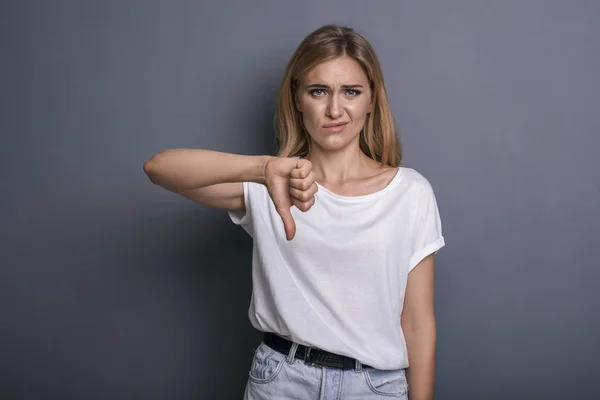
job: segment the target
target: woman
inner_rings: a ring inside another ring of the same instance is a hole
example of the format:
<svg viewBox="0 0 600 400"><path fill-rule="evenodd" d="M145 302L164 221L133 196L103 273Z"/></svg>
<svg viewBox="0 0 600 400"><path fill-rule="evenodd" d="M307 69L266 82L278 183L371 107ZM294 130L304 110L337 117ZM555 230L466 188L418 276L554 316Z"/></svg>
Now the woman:
<svg viewBox="0 0 600 400"><path fill-rule="evenodd" d="M276 115L279 144L278 156L244 156L205 150L177 149L160 152L145 163L144 168L152 182L202 204L229 210L230 217L253 237L253 291L248 314L254 327L266 333L252 361L244 399L369 399L393 397L415 400L433 398L436 329L433 308L434 254L445 245L436 200L429 182L415 170L401 166L401 152L387 99L380 65L370 43L350 28L330 25L318 29L302 41L289 63L280 89Z"/></svg>

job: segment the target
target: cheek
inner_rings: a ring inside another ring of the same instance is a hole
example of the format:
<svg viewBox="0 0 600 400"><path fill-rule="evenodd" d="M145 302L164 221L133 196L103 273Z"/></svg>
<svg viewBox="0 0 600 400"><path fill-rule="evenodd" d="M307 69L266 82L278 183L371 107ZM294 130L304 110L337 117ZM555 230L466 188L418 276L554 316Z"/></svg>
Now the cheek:
<svg viewBox="0 0 600 400"><path fill-rule="evenodd" d="M353 119L361 119L365 118L370 109L369 105L369 101L367 99L366 101L361 99L361 101L355 101L351 103L347 106L347 110Z"/></svg>
<svg viewBox="0 0 600 400"><path fill-rule="evenodd" d="M319 121L317 117L311 113L305 111L302 115L304 127L311 134L313 134L315 130L318 126L319 125Z"/></svg>
<svg viewBox="0 0 600 400"><path fill-rule="evenodd" d="M316 126L320 124L321 117L324 113L324 106L317 102L306 103L302 104L302 111L303 109L302 115L305 126Z"/></svg>

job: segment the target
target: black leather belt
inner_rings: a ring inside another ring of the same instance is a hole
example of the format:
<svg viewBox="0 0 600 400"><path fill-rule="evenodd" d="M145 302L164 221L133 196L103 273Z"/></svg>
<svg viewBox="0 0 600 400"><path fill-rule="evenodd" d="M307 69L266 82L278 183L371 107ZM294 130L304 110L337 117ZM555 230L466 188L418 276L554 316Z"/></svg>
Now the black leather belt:
<svg viewBox="0 0 600 400"><path fill-rule="evenodd" d="M295 359L300 359L305 361L305 363L317 366L322 366L347 370L356 368L356 360L353 358L333 353L316 348L299 345L295 354ZM279 352L288 355L293 343L293 342L273 333L264 333L263 341L266 345ZM367 365L362 364L362 368L373 368Z"/></svg>

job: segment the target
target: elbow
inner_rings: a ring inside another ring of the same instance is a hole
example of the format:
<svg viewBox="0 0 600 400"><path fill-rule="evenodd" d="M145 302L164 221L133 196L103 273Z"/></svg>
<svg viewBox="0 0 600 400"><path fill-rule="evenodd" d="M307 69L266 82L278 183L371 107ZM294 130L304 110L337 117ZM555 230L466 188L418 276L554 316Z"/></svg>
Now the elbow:
<svg viewBox="0 0 600 400"><path fill-rule="evenodd" d="M155 177L155 167L154 162L151 158L144 163L143 168L144 172L152 183L156 184L154 177Z"/></svg>
<svg viewBox="0 0 600 400"><path fill-rule="evenodd" d="M156 154L146 161L143 166L144 172L152 183L172 192L180 193L180 190L171 182L170 173L168 169L168 162L164 158L164 154L167 150Z"/></svg>
<svg viewBox="0 0 600 400"><path fill-rule="evenodd" d="M162 153L157 153L150 158L144 163L143 168L144 172L148 177L150 181L154 184L158 184L158 176L160 172L160 157Z"/></svg>
<svg viewBox="0 0 600 400"><path fill-rule="evenodd" d="M436 330L436 321L434 315L424 315L413 318L403 318L401 323L403 331L408 334L415 333L431 332L431 333L435 334Z"/></svg>
<svg viewBox="0 0 600 400"><path fill-rule="evenodd" d="M437 340L437 331L435 321L428 321L416 325L406 324L402 324L402 331L408 347L412 348L426 346L433 346L434 348Z"/></svg>

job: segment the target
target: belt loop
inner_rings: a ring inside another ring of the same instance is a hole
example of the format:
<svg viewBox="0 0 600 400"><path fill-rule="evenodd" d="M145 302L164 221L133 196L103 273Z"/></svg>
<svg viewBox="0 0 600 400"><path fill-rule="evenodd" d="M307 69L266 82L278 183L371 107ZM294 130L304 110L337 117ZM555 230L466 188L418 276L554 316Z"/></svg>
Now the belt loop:
<svg viewBox="0 0 600 400"><path fill-rule="evenodd" d="M295 359L296 352L299 345L298 343L294 342L293 342L286 359L289 365L290 364L294 363Z"/></svg>
<svg viewBox="0 0 600 400"><path fill-rule="evenodd" d="M357 359L354 361L356 362L355 365L355 370L357 373L361 373L362 371L362 363Z"/></svg>

